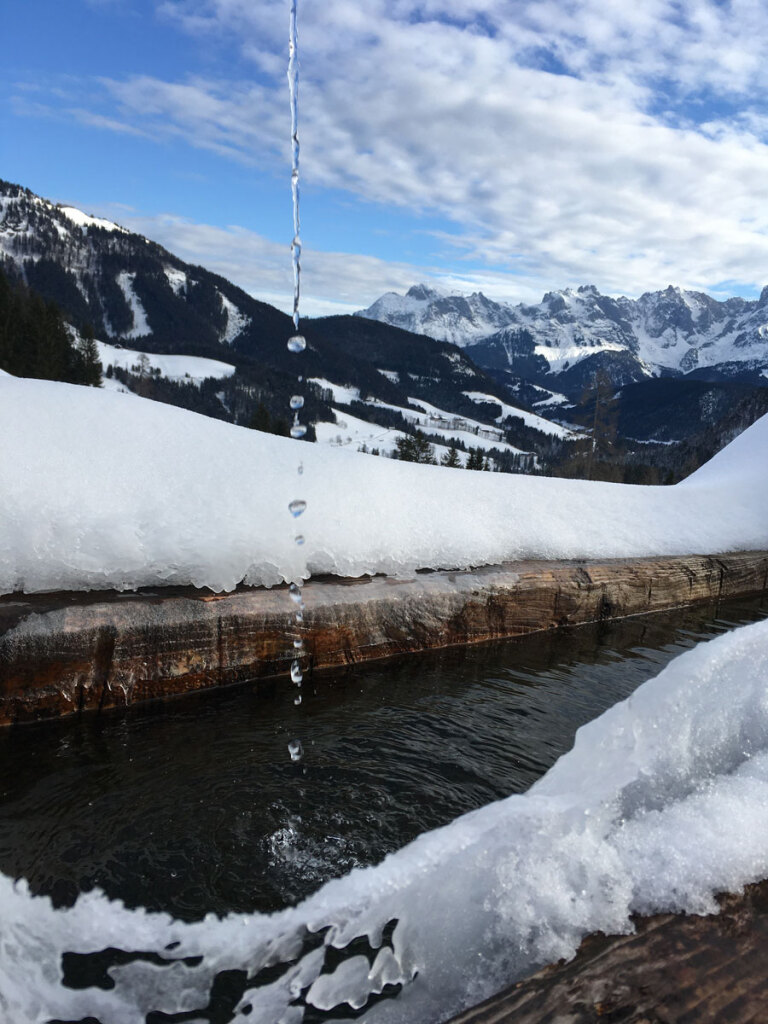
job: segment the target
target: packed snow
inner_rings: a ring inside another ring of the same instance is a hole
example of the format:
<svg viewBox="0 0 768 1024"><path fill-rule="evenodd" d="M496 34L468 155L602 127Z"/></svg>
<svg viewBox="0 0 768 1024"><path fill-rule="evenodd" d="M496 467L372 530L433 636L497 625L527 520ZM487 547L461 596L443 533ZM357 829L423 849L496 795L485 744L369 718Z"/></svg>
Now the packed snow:
<svg viewBox="0 0 768 1024"><path fill-rule="evenodd" d="M237 1020L255 1020L262 1024L300 1024L305 1007L330 1010L332 1021L360 1007L364 1024L436 1024L542 965L573 954L585 933L631 933L631 914L669 911L714 912L716 892L737 890L768 875L768 620L729 633L680 656L630 697L578 731L573 749L526 793L498 801L420 837L379 864L329 882L301 904L270 915L239 914L184 924L163 914L129 910L96 891L80 896L72 909L53 910L47 898L31 898L25 884L0 875L0 1005L7 1020L37 1023L97 1017L106 1024L143 1024L149 1012L205 1014L216 972L236 970L248 975L248 987L233 1010ZM143 958L109 967L110 988L96 975L90 987L75 989L62 985L62 954L98 952L111 948L157 954L154 964ZM372 999L388 985L403 987L378 1003ZM363 936L374 951L364 956L364 943L345 949ZM385 928L397 922L389 940Z"/></svg>
<svg viewBox="0 0 768 1024"><path fill-rule="evenodd" d="M161 355L143 352L98 341L96 343L102 365L105 369L110 365L136 373L140 366L139 361L144 357L149 371L159 371L160 375L174 381L186 381L197 384L208 378L222 379L234 374L236 366L221 361L203 357L180 355ZM108 379L104 379L105 386Z"/></svg>
<svg viewBox="0 0 768 1024"><path fill-rule="evenodd" d="M267 585L326 572L355 576L370 572L409 573L418 568L462 568L518 558L627 557L768 548L768 417L763 417L694 475L674 487L650 487L454 470L361 455L348 449L311 444L254 431L139 398L61 383L2 377L0 385L0 592L132 588L164 584L187 584L227 591L241 582ZM287 504L297 497L309 502L301 523L307 544L296 547ZM298 458L305 464L302 478L294 473Z"/></svg>

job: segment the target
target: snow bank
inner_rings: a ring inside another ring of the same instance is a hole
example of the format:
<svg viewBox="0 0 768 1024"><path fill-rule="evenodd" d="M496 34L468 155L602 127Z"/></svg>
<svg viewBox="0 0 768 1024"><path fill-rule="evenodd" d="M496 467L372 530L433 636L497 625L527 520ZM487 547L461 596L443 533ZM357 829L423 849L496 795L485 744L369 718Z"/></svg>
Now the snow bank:
<svg viewBox="0 0 768 1024"><path fill-rule="evenodd" d="M698 473L676 487L660 488L470 472L398 462L252 431L137 397L52 382L3 377L0 387L0 593L68 589L130 588L167 583L231 589L240 581L267 585L324 571L356 576L367 572L408 573L419 567L464 567L523 557L621 557L768 548L768 416L755 424ZM309 503L299 521L291 520L287 504L298 497ZM308 541L299 549L292 540L297 522ZM303 459L303 477L295 472Z"/></svg>
<svg viewBox="0 0 768 1024"><path fill-rule="evenodd" d="M403 985L401 994L368 1007L361 1019L370 1024L432 1024L549 961L572 955L584 934L600 929L611 934L631 931L631 913L686 910L697 913L717 910L713 895L768 876L768 620L718 638L681 656L634 694L579 731L573 748L527 793L494 803L423 836L379 864L330 882L302 904L271 915L237 915L185 925L164 915L128 910L96 893L81 896L73 909L53 911L47 899L29 897L25 885L0 876L0 1007L8 1020L35 1022L96 1016L106 1024L142 1024L149 1010L177 1013L206 1007L216 971L246 969L250 980L234 1018L269 1024L299 1024L305 1006L342 1011L342 1002L359 1009L387 985ZM160 954L166 964L138 961L110 968L114 988L64 989L60 982L61 954L114 948ZM364 956L360 942L345 954L344 947L366 935L373 950ZM335 965L326 965L327 946L336 946ZM179 962L199 955L200 964Z"/></svg>

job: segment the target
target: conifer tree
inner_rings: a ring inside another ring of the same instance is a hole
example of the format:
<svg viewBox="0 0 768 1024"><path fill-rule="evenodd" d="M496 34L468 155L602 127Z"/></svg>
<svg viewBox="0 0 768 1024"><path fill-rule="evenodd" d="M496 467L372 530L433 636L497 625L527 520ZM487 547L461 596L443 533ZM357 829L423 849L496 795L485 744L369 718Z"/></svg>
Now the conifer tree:
<svg viewBox="0 0 768 1024"><path fill-rule="evenodd" d="M445 453L441 459L441 465L450 468L459 468L461 464L456 446L452 444L447 453Z"/></svg>
<svg viewBox="0 0 768 1024"><path fill-rule="evenodd" d="M249 428L265 432L270 432L271 428L271 418L268 410L263 401L260 401L254 411L248 424Z"/></svg>
<svg viewBox="0 0 768 1024"><path fill-rule="evenodd" d="M98 348L95 341L92 325L88 324L82 330L79 351L83 365L83 383L96 387L101 386L103 368L99 356Z"/></svg>

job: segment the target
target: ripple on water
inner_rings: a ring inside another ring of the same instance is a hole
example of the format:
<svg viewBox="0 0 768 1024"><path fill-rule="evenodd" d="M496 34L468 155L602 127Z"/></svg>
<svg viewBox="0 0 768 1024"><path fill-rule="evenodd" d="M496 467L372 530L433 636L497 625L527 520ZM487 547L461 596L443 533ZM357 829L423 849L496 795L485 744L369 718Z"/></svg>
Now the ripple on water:
<svg viewBox="0 0 768 1024"><path fill-rule="evenodd" d="M78 892L97 886L130 905L166 910L189 920L208 912L271 910L302 899L329 878L377 861L421 833L494 800L526 788L571 746L575 730L654 675L673 657L704 639L768 614L768 601L755 600L566 630L560 633L434 653L305 679L303 705L294 707L294 686L243 687L91 717L11 730L0 737L0 870L28 878L34 891L48 893L60 904L73 902ZM285 752L298 718L305 747L303 760L292 764Z"/></svg>

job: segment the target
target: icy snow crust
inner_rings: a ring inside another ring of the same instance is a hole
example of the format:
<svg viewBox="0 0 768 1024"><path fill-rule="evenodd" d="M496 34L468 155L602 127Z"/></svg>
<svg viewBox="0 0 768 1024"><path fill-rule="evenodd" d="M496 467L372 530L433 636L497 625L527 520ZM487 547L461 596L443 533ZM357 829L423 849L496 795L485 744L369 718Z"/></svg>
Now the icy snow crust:
<svg viewBox="0 0 768 1024"><path fill-rule="evenodd" d="M715 892L732 891L768 875L768 620L698 646L576 734L574 747L528 792L491 804L421 837L380 863L328 883L302 904L271 915L232 915L184 925L165 915L128 910L96 892L80 896L73 909L54 911L46 898L30 898L25 885L0 877L0 1017L31 1023L96 1016L106 1024L142 1024L148 1011L178 1012L206 1008L214 974L224 970L247 969L252 984L236 1008L235 1020L299 1024L305 1005L326 1009L363 1006L387 984L404 986L400 994L370 1007L360 1018L369 1024L432 1024L556 958L572 956L584 934L600 929L610 934L631 932L630 914L683 910L696 913L716 912ZM169 964L162 966L140 961L108 969L115 988L64 989L61 984L61 953L98 951L112 946L129 951L156 952ZM360 947L323 972L328 945L342 949L359 936L368 936L374 953L362 957ZM309 933L324 933L324 944L315 949L303 945ZM261 967L284 963L283 973L259 979ZM391 940L382 943L382 930L396 920ZM200 964L182 964L182 958L201 956Z"/></svg>
<svg viewBox="0 0 768 1024"><path fill-rule="evenodd" d="M418 568L460 568L518 558L624 557L768 548L768 416L760 420L694 475L675 487L659 488L452 470L393 461L252 431L137 397L61 383L2 377L0 385L0 592L101 589L187 583L227 591L241 582L269 585L323 571L353 576L376 572L403 574ZM309 502L300 524L308 542L297 548L287 505L298 496ZM300 480L294 470L299 457L306 467Z"/></svg>

